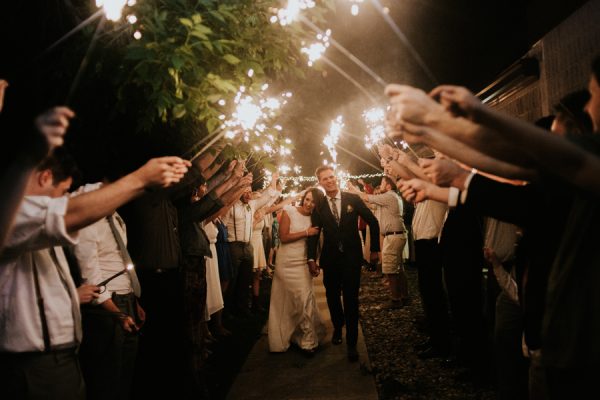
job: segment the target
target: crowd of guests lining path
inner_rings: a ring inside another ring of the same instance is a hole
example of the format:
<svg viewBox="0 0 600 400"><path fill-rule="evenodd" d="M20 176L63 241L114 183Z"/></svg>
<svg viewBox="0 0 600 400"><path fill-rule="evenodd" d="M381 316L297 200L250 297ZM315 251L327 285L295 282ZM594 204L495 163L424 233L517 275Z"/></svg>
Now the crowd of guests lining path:
<svg viewBox="0 0 600 400"><path fill-rule="evenodd" d="M361 359L356 349L361 267L379 264L389 290L388 308L397 310L410 302L403 262L407 241L414 254L429 340L421 346L421 358L437 358L466 367L476 381L493 371L499 398L559 399L587 397L600 373L600 326L597 310L600 306L600 254L598 250L600 173L600 89L600 57L594 60L587 90L565 96L557 106L550 126L539 126L493 111L463 87L443 85L428 93L405 85L389 85L385 92L391 102L386 123L388 137L422 147L419 158L384 144L378 150L385 173L376 191L364 182L341 190L333 169L327 166L317 169L318 188L307 189L298 197L282 198L277 173L264 191L252 192L253 175L246 171L244 160L227 160L220 154L242 136L215 144L192 163L174 155L154 158L129 174L71 188L77 167L61 146L74 111L58 106L28 121L10 107L10 86L0 82L0 129L17 143L3 154L0 236L0 389L3 398L126 398L146 396L209 398L205 381L210 342L230 335L225 321L263 311L259 295L261 277L274 275L268 339L273 352L286 351L292 343L311 356L322 341L322 324L315 309L311 278L322 273L334 330L332 344L345 344L349 363ZM493 338L491 346L486 332L481 281L483 266L489 271L488 282L495 282ZM411 205L416 205L411 223L403 221Z"/></svg>

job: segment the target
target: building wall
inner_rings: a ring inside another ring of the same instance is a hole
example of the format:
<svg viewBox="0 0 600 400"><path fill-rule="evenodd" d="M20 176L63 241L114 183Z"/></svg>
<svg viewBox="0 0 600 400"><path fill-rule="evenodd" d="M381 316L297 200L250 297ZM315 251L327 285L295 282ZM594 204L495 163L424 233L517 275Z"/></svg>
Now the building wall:
<svg viewBox="0 0 600 400"><path fill-rule="evenodd" d="M524 57L534 57L538 59L540 64L540 79L511 95L490 103L492 107L518 117L531 121L552 113L552 105L558 102L560 98L574 90L587 88L591 61L596 55L600 55L600 0L590 0L568 18L538 41Z"/></svg>

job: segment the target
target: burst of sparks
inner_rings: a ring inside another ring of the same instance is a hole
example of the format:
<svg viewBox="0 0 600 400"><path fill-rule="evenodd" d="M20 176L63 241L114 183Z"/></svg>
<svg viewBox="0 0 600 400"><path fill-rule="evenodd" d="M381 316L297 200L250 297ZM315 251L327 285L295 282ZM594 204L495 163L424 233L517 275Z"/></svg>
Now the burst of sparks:
<svg viewBox="0 0 600 400"><path fill-rule="evenodd" d="M279 22L283 26L288 25L295 21L302 11L308 9L315 7L315 2L311 0L289 0L287 6L283 8L276 10L276 14L270 18L270 22L273 23Z"/></svg>
<svg viewBox="0 0 600 400"><path fill-rule="evenodd" d="M351 7L350 9L351 13L353 16L357 16L358 15L360 11L360 7L358 6L365 0L349 0L350 4L351 2Z"/></svg>
<svg viewBox="0 0 600 400"><path fill-rule="evenodd" d="M96 5L98 8L102 8L106 16L106 18L112 21L116 21L120 19L122 15L123 8L127 4L127 0L96 0Z"/></svg>
<svg viewBox="0 0 600 400"><path fill-rule="evenodd" d="M335 147L339 140L342 131L344 127L343 119L341 115L336 117L336 119L332 121L329 133L325 137L323 141L329 152L334 163L337 162L337 152Z"/></svg>
<svg viewBox="0 0 600 400"><path fill-rule="evenodd" d="M381 141L385 139L385 127L384 123L385 119L385 111L381 108L372 108L363 112L363 117L369 131L365 138L365 144L367 148L371 148Z"/></svg>
<svg viewBox="0 0 600 400"><path fill-rule="evenodd" d="M317 36L317 42L311 44L307 47L302 47L300 51L308 56L308 66L313 66L314 62L321 58L327 49L330 45L331 30L329 28L324 35L319 33Z"/></svg>

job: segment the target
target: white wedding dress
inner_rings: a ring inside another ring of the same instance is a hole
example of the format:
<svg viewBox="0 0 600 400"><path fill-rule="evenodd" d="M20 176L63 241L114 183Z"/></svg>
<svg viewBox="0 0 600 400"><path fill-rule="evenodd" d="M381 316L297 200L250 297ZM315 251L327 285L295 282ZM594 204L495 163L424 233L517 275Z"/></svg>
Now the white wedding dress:
<svg viewBox="0 0 600 400"><path fill-rule="evenodd" d="M293 342L303 349L309 350L317 347L320 339L325 336L325 328L320 317L313 290L313 279L307 267L307 252L306 239L302 239L289 243L281 244L277 254L276 265L271 292L268 328L269 347L271 352L285 352ZM311 226L310 216L304 216L293 206L286 206L284 210L290 218L290 233L305 231Z"/></svg>

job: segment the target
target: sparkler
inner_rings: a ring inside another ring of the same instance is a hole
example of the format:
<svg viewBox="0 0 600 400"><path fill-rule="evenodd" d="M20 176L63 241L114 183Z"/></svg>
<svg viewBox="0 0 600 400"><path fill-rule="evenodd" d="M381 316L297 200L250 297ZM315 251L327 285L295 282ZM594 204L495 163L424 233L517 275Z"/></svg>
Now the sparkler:
<svg viewBox="0 0 600 400"><path fill-rule="evenodd" d="M344 127L343 119L341 115L336 117L336 119L332 121L329 133L325 137L323 141L329 152L334 163L337 163L337 155L336 146L339 140L342 131Z"/></svg>
<svg viewBox="0 0 600 400"><path fill-rule="evenodd" d="M377 101L369 91L357 81L342 69L326 57L322 56L322 60L328 65L334 69L365 94L373 103L377 103Z"/></svg>
<svg viewBox="0 0 600 400"><path fill-rule="evenodd" d="M270 18L270 22L273 23L279 22L283 26L289 25L297 19L302 11L308 9L315 7L315 2L311 0L289 0L287 6L283 8L276 10L276 14Z"/></svg>
<svg viewBox="0 0 600 400"><path fill-rule="evenodd" d="M350 3L352 3L351 8L351 13L353 16L357 16L359 13L360 9L359 4L363 3L364 0L349 0Z"/></svg>
<svg viewBox="0 0 600 400"><path fill-rule="evenodd" d="M120 271L106 279L95 285L99 287L105 286L111 281L118 277L119 276L126 273L134 268L133 264L127 264L126 268Z"/></svg>
<svg viewBox="0 0 600 400"><path fill-rule="evenodd" d="M385 113L383 109L375 107L364 111L362 115L369 130L369 133L365 137L365 144L367 148L372 149L378 143L386 139L384 123L385 117Z"/></svg>
<svg viewBox="0 0 600 400"><path fill-rule="evenodd" d="M338 144L335 146L350 155L361 161L367 165L378 171L382 171L381 167L376 166L368 161L359 156L353 152Z"/></svg>
<svg viewBox="0 0 600 400"><path fill-rule="evenodd" d="M389 12L386 12L386 8L384 8L378 0L371 0L374 6L389 26L400 40L406 47L409 51L415 60L427 75L432 82L435 86L439 86L439 82L437 79L425 63L419 54L416 50L412 45L408 39L389 15Z"/></svg>
<svg viewBox="0 0 600 400"><path fill-rule="evenodd" d="M104 14L102 9L96 12L71 30L51 45L42 53L40 57L50 52L55 48L72 36L99 18Z"/></svg>
<svg viewBox="0 0 600 400"><path fill-rule="evenodd" d="M102 9L107 19L113 21L117 21L121 18L123 9L128 2L127 0L96 0L96 6Z"/></svg>
<svg viewBox="0 0 600 400"><path fill-rule="evenodd" d="M86 68L89 61L90 56L95 47L99 37L99 34L103 26L105 21L103 16L97 26L89 46L83 59L78 70L69 90L65 104L70 104L70 103L79 83L80 80Z"/></svg>
<svg viewBox="0 0 600 400"><path fill-rule="evenodd" d="M319 33L317 36L318 42L311 44L310 46L301 48L301 52L307 55L309 59L308 66L313 66L314 62L321 58L324 53L329 46L330 45L329 41L331 33L331 30L327 30L324 34Z"/></svg>
<svg viewBox="0 0 600 400"><path fill-rule="evenodd" d="M330 37L329 41L333 46L341 52L364 71L368 74L378 83L383 87L388 86L386 82L370 68L340 44L334 39ZM316 32L322 35L326 34L326 32L322 31L319 27L303 16L299 14L298 18L300 21L308 26Z"/></svg>

